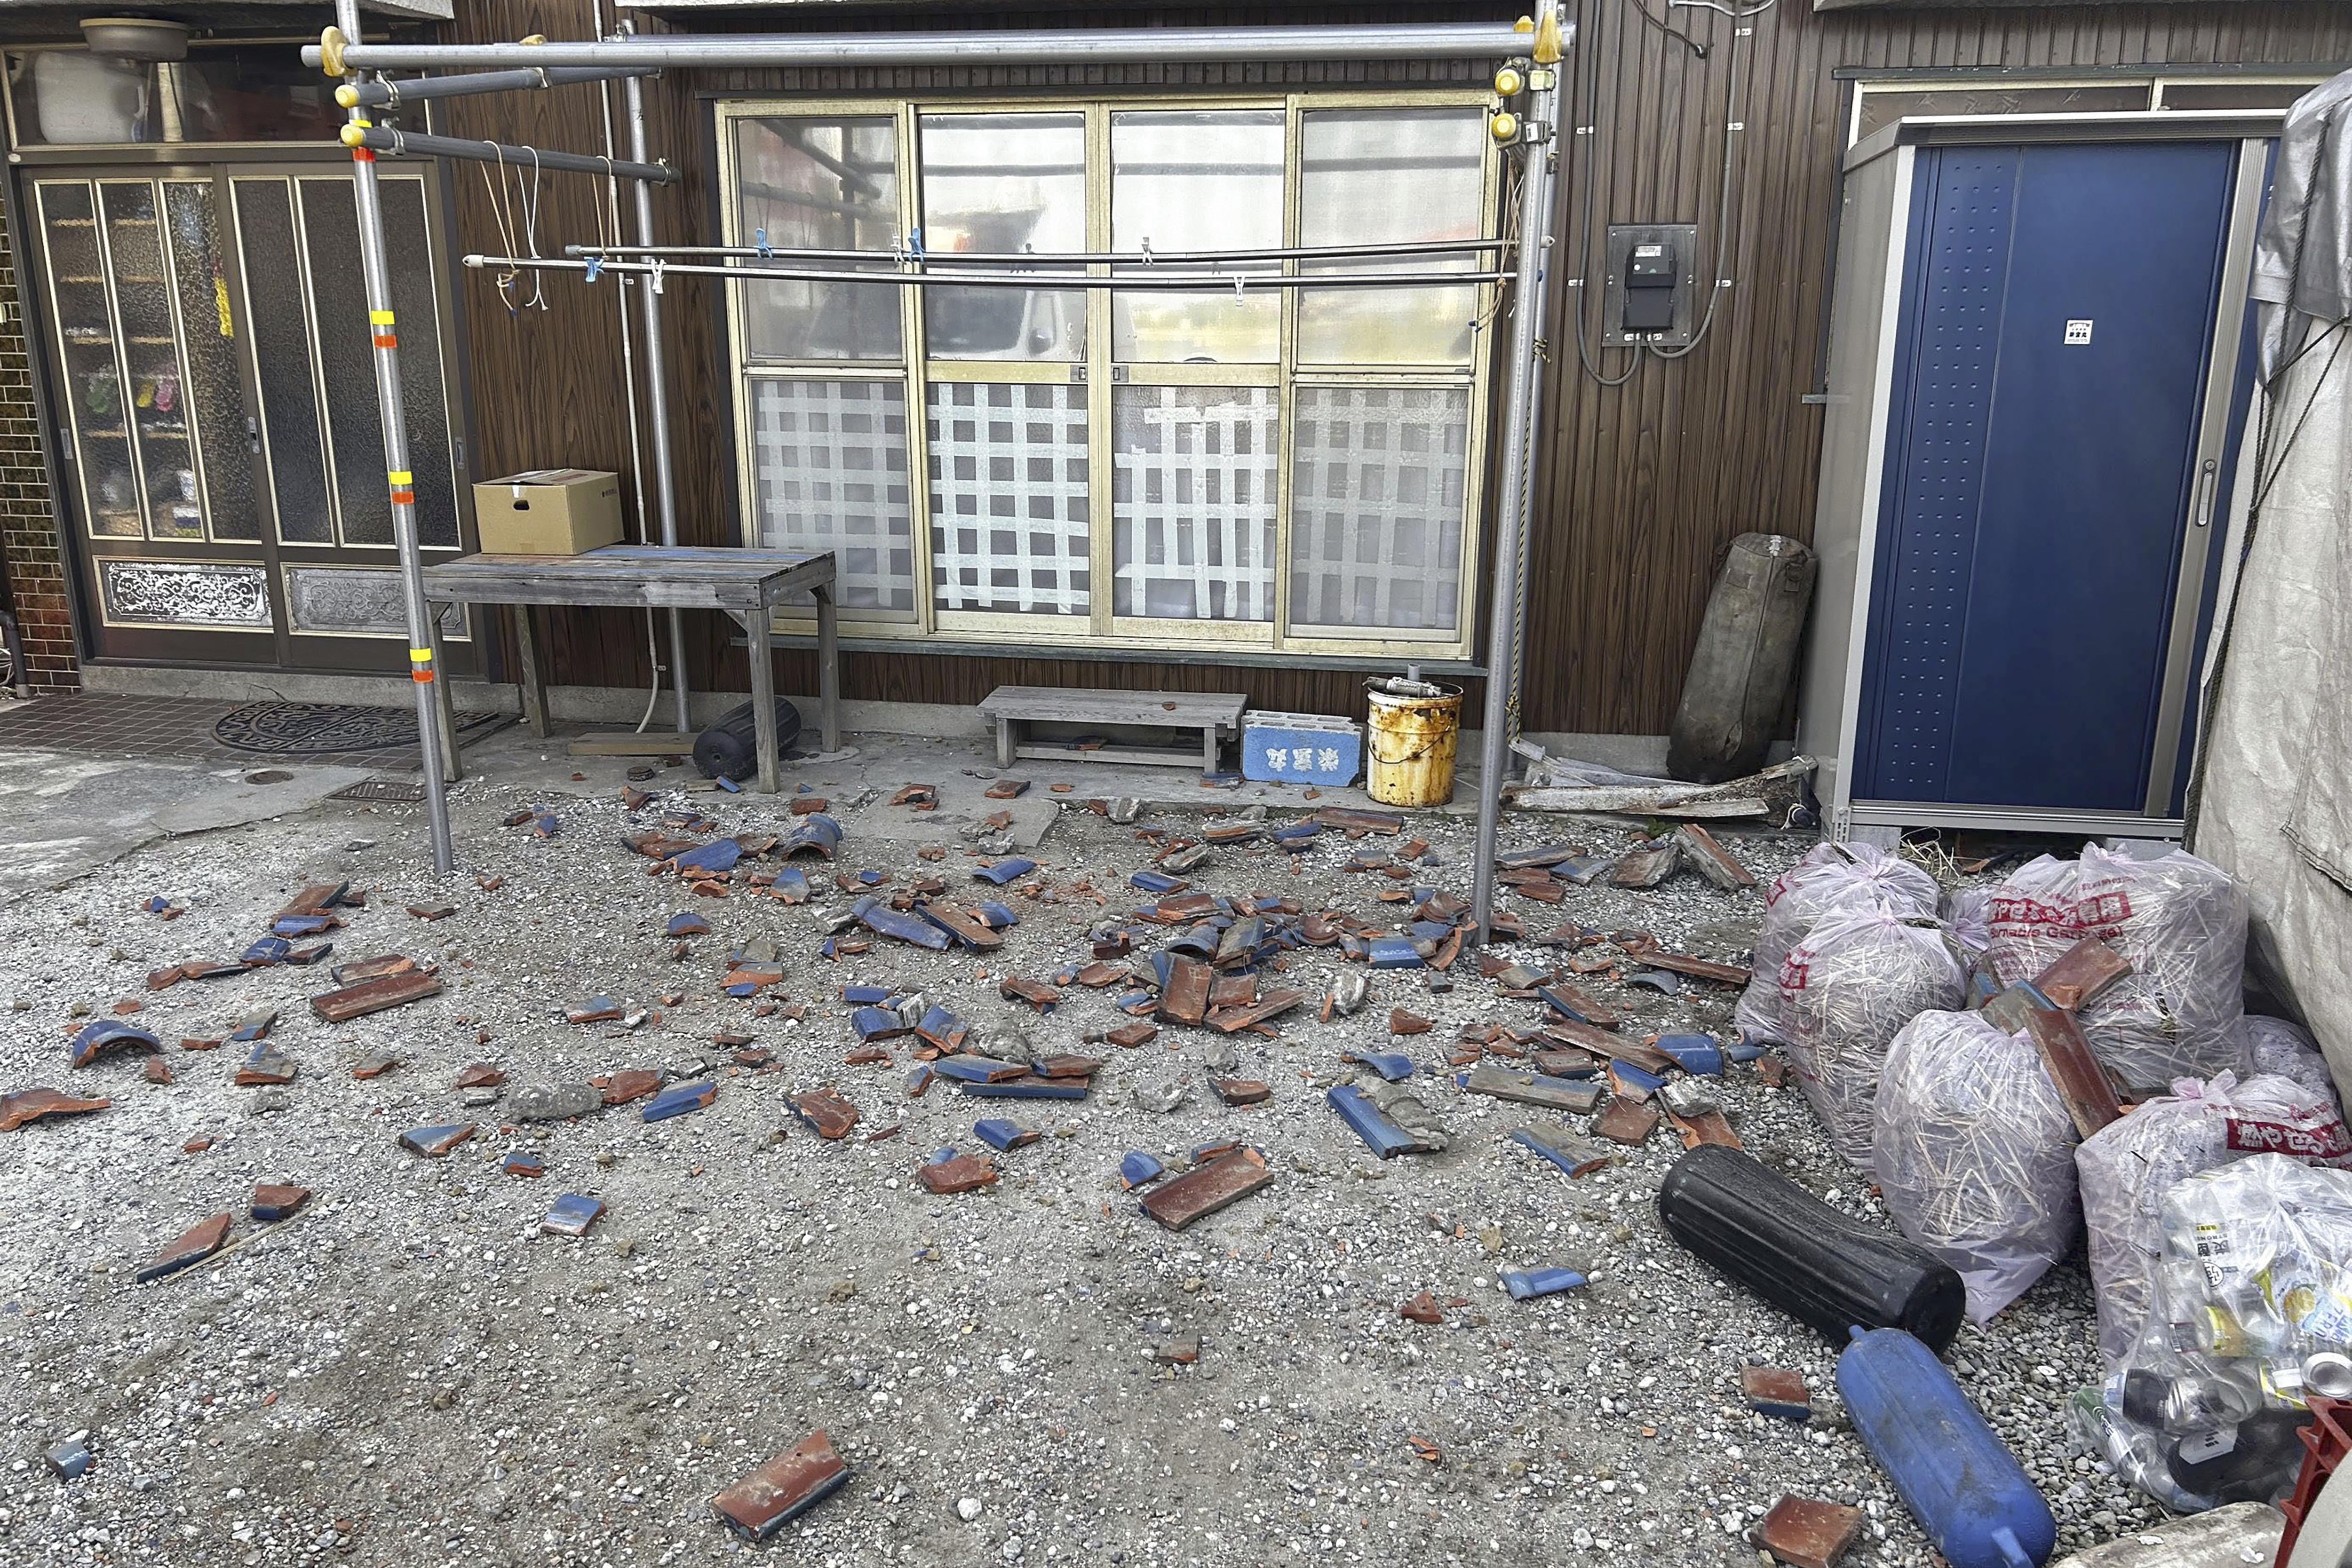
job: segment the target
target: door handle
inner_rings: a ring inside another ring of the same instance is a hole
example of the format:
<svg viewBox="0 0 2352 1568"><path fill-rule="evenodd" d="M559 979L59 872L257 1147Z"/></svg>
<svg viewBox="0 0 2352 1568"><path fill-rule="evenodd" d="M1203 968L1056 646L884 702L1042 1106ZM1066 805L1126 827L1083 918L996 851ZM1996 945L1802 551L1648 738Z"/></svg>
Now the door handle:
<svg viewBox="0 0 2352 1568"><path fill-rule="evenodd" d="M248 413L245 418L246 430L247 437L249 454L258 455L262 449L260 432L257 417Z"/></svg>
<svg viewBox="0 0 2352 1568"><path fill-rule="evenodd" d="M2202 528L2210 525L2217 498L2219 466L2218 459L2207 458L2201 466L2199 482L2199 497L2193 526Z"/></svg>

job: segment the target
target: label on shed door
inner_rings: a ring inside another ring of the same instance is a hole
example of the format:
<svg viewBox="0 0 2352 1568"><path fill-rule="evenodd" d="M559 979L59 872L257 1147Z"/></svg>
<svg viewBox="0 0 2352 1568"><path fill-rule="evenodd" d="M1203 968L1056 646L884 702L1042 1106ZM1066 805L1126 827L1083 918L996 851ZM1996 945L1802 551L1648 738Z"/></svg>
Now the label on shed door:
<svg viewBox="0 0 2352 1568"><path fill-rule="evenodd" d="M2078 346L2088 345L2092 340L2094 322L2090 319L2068 319L2065 325L2063 341L2066 346Z"/></svg>

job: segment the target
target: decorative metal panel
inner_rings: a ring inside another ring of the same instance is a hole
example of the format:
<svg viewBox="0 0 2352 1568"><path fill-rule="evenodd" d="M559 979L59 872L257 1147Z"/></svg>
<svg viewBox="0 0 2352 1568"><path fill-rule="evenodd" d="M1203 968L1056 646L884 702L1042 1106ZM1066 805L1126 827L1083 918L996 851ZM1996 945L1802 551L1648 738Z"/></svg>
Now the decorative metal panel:
<svg viewBox="0 0 2352 1568"><path fill-rule="evenodd" d="M289 618L294 632L310 633L405 636L407 626L400 573L387 569L289 566L285 571ZM463 605L443 606L441 627L445 640L464 640L467 633Z"/></svg>
<svg viewBox="0 0 2352 1568"><path fill-rule="evenodd" d="M106 559L100 562L106 617L110 622L268 630L272 622L266 571L260 566L176 561Z"/></svg>

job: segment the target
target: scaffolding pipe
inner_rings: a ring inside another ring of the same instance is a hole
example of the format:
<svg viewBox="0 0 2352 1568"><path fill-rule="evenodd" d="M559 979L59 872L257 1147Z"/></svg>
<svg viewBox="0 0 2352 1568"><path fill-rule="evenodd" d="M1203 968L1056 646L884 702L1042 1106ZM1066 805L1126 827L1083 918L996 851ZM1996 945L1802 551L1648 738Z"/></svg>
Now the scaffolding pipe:
<svg viewBox="0 0 2352 1568"><path fill-rule="evenodd" d="M1530 38L1504 24L1433 24L1404 26L1303 26L880 33L631 36L604 40L491 44L365 44L346 28L302 49L304 63L327 68L442 70L516 67L685 68L961 66L1177 64L1245 61L1364 61L1421 59L1502 59L1527 53Z"/></svg>
<svg viewBox="0 0 2352 1568"><path fill-rule="evenodd" d="M1034 290L1088 289L1243 293L1249 289L1297 289L1449 287L1508 281L1516 275L1509 271L1303 275L1228 273L1215 274L1146 273L1116 275L1031 273L929 273L840 267L746 267L718 265L673 264L663 261L628 262L469 254L460 258L462 266L528 271L561 271L672 276L717 277L756 282L869 283L906 287L996 287Z"/></svg>
<svg viewBox="0 0 2352 1568"><path fill-rule="evenodd" d="M394 156L422 156L451 158L541 172L570 172L629 179L642 183L667 183L678 182L678 172L661 162L608 160L597 155L541 150L531 147L404 131L394 127L370 126L353 110L353 120L340 132L344 146ZM641 91L635 77L628 79L632 89Z"/></svg>
<svg viewBox="0 0 2352 1568"><path fill-rule="evenodd" d="M1420 241L1321 246L1268 247L1211 251L1149 252L923 252L905 258L932 267L1064 265L1197 266L1238 263L1363 259L1496 252L1511 248L1512 241L1492 237L1454 241ZM839 249L710 246L591 246L567 243L562 253L568 257L601 256L733 257L769 260L867 263L896 258L896 253Z"/></svg>
<svg viewBox="0 0 2352 1568"><path fill-rule="evenodd" d="M640 287L649 408L662 541L665 547L676 547L678 536L672 449L660 305L661 281L657 274ZM668 620L675 730L681 734L691 728L682 611L671 608ZM645 161L649 147L642 78L631 78L625 84L625 98L630 123L631 152L635 159ZM634 188L639 243L650 246L656 241L650 185L642 182Z"/></svg>
<svg viewBox="0 0 2352 1568"><path fill-rule="evenodd" d="M1557 0L1542 0L1537 14L1538 42L1527 115L1519 208L1520 281L1514 289L1507 370L1505 431L1489 606L1489 644L1478 785L1479 800L1472 911L1480 944L1491 942L1496 858L1509 731L1513 724L1524 540L1527 536L1534 415L1539 395L1538 340L1544 309L1543 272L1549 241L1556 160L1555 120L1559 46Z"/></svg>
<svg viewBox="0 0 2352 1568"><path fill-rule="evenodd" d="M432 78L348 83L336 89L335 100L342 108L385 106L395 108L409 102L517 90L543 90L555 86L611 81L624 77L647 75L652 68L535 68Z"/></svg>
<svg viewBox="0 0 2352 1568"><path fill-rule="evenodd" d="M423 570L400 371L395 319L374 152L362 144L352 148L357 231L394 540L399 559L433 859L436 874L446 875L456 867L444 776L436 635L424 590ZM359 36L358 0L335 0L339 21L350 37ZM365 127L362 110L349 110L352 125Z"/></svg>

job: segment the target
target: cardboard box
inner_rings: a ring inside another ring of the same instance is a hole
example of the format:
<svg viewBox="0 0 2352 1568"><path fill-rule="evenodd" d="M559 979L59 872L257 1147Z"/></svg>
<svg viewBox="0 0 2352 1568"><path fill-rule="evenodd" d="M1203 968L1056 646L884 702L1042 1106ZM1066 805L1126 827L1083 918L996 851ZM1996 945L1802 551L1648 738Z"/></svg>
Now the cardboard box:
<svg viewBox="0 0 2352 1568"><path fill-rule="evenodd" d="M530 471L474 486L479 548L486 553L574 555L622 541L623 528L616 474L568 468Z"/></svg>

